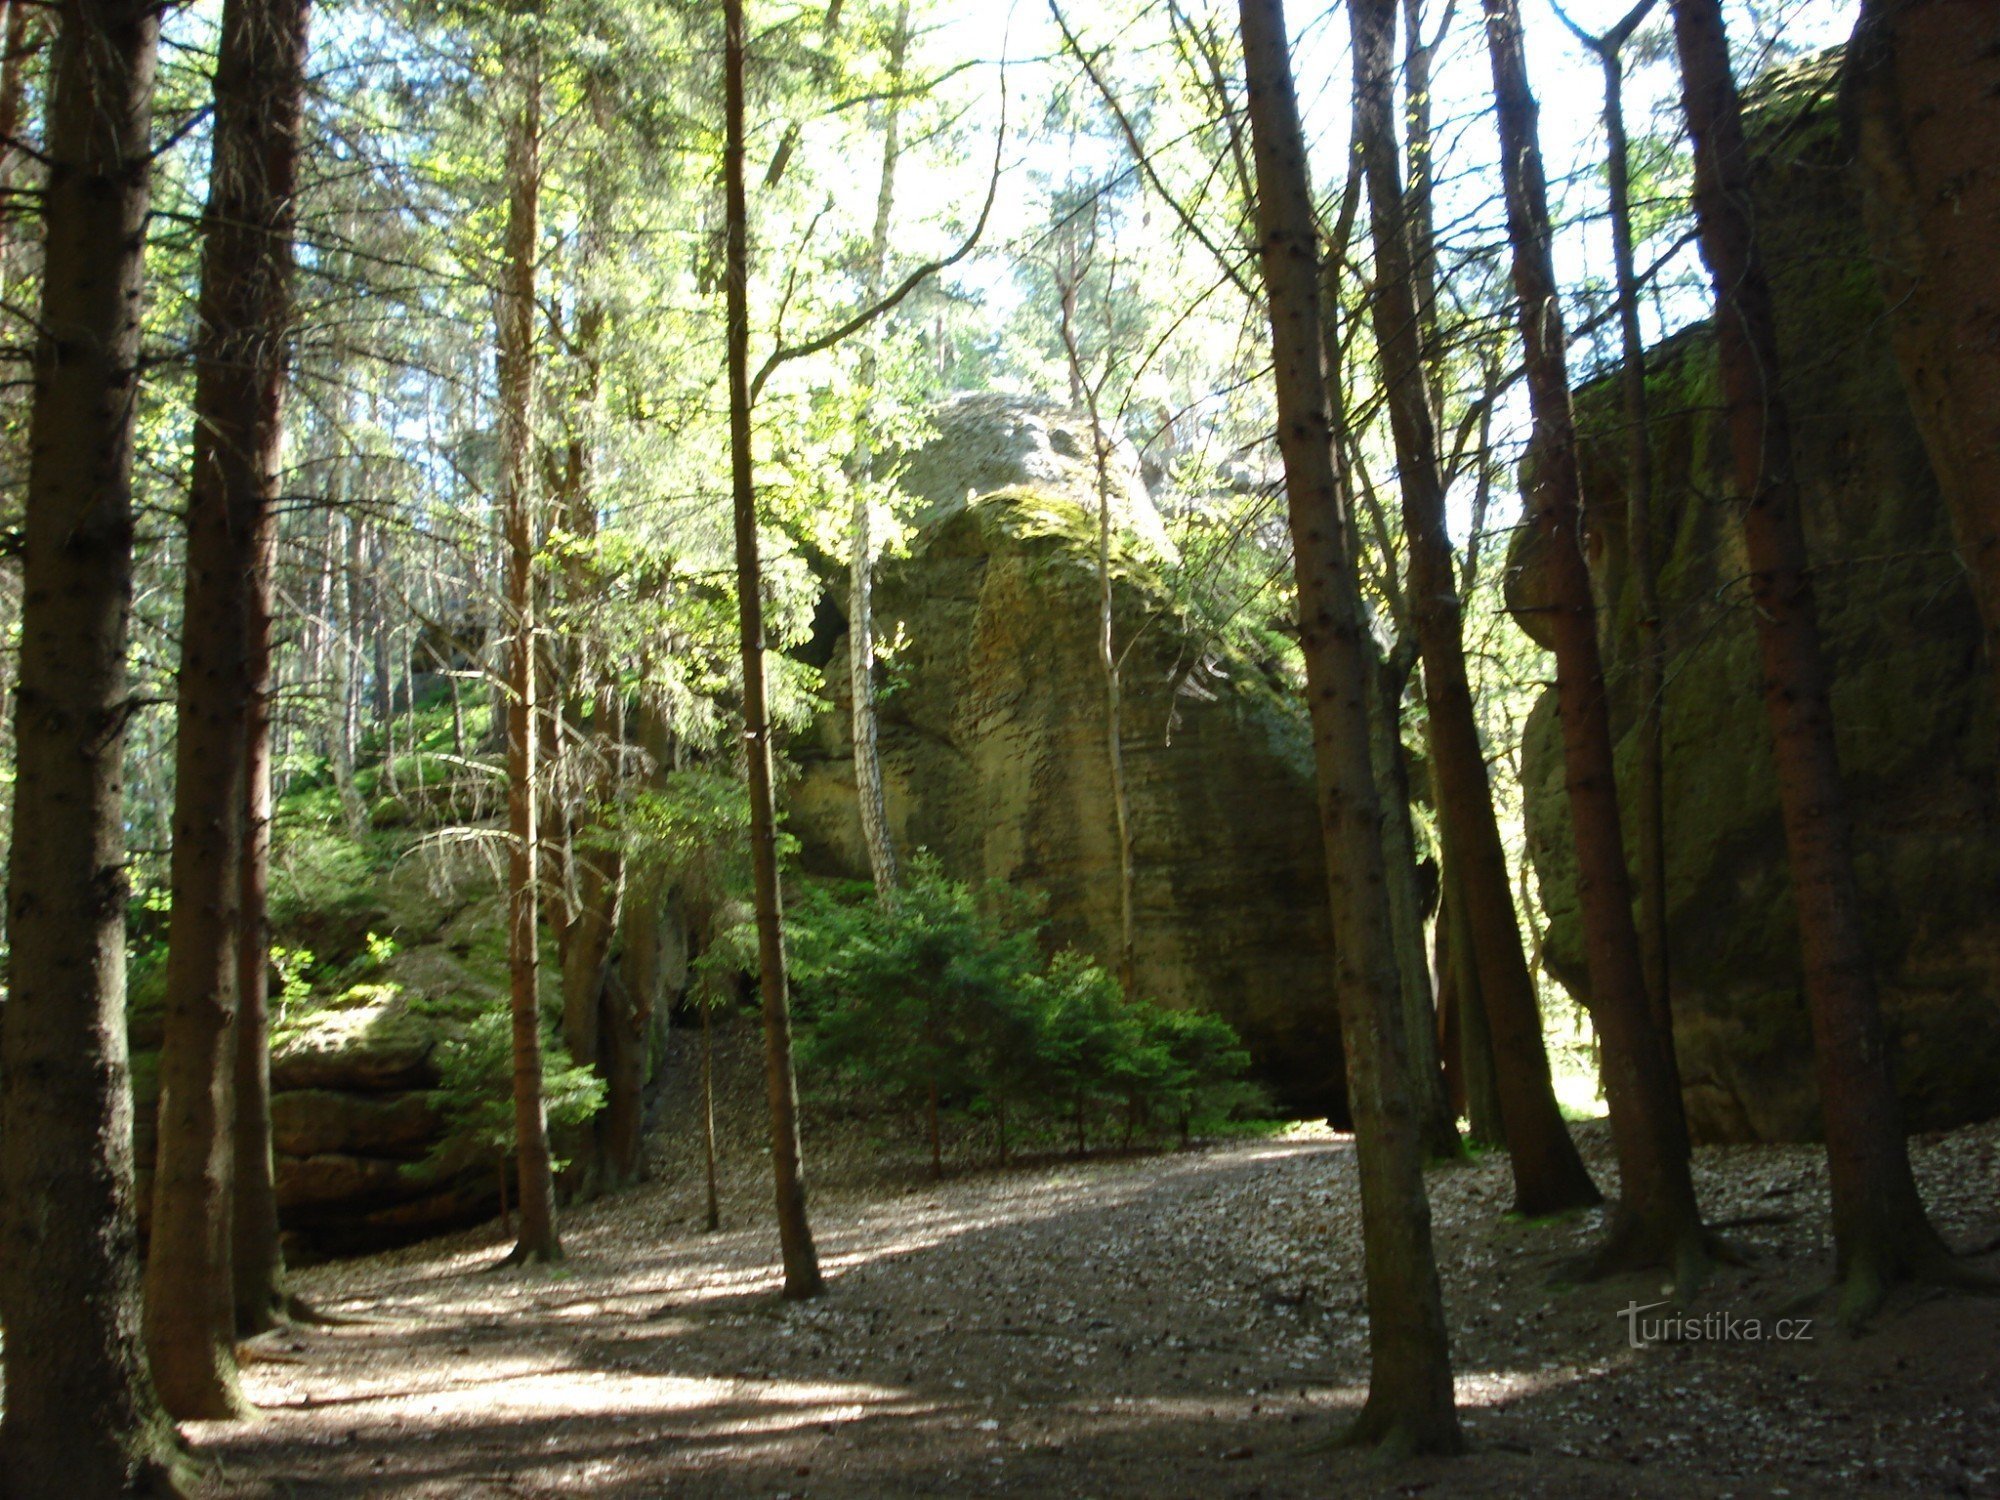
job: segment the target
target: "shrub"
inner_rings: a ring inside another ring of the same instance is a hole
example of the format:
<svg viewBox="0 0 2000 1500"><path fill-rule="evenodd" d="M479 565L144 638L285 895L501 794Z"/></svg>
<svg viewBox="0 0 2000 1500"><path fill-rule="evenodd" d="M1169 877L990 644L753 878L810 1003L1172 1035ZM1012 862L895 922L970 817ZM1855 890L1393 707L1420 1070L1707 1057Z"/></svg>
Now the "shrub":
<svg viewBox="0 0 2000 1500"><path fill-rule="evenodd" d="M512 1018L506 1009L491 1009L439 1040L433 1055L441 1080L428 1096L444 1120L445 1132L432 1151L433 1162L468 1154L489 1156L500 1178L503 1209L506 1201L506 1171L515 1143L512 1085ZM587 1123L603 1105L606 1085L589 1066L577 1066L545 1018L542 1039L542 1081L546 1114L551 1131Z"/></svg>
<svg viewBox="0 0 2000 1500"><path fill-rule="evenodd" d="M1077 1151L1087 1150L1092 1123L1111 1111L1121 1111L1127 1140L1172 1122L1185 1136L1194 1122L1212 1120L1253 1095L1237 1080L1249 1061L1228 1024L1212 1016L1166 1011L1124 995L1116 979L1082 954L1066 950L1045 961L1034 906L1017 893L995 884L976 890L942 876L934 862L919 858L891 902L881 903L867 887L818 888L801 901L792 922L803 1066L869 1100L923 1111L935 1171L941 1170L940 1115L952 1111L993 1115L1002 1159L1008 1154L1010 1117L1028 1114L1065 1124Z"/></svg>

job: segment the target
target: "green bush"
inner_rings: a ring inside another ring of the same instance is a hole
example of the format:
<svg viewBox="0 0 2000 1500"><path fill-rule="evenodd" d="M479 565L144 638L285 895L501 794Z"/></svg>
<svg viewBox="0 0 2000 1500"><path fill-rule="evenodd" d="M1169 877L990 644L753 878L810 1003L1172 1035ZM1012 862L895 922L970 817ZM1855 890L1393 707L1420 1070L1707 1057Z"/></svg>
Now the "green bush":
<svg viewBox="0 0 2000 1500"><path fill-rule="evenodd" d="M488 1156L502 1174L516 1144L511 1081L513 1066L511 1016L505 1008L484 1011L461 1028L440 1038L433 1054L441 1082L428 1096L444 1120L445 1132L432 1150L432 1160L460 1157L465 1152ZM605 1084L590 1067L576 1065L545 1017L541 1045L545 1111L551 1132L587 1123L604 1104Z"/></svg>
<svg viewBox="0 0 2000 1500"><path fill-rule="evenodd" d="M1124 995L1116 979L1085 956L1069 950L1044 960L1040 924L1029 901L1001 886L976 889L945 878L931 861L918 860L887 905L862 886L809 891L791 921L804 1069L872 1102L924 1112L935 1169L941 1160L939 1117L951 1112L992 1116L1005 1159L1011 1124L1061 1125L1079 1151L1087 1149L1093 1124L1116 1115L1126 1138L1217 1120L1253 1093L1238 1081L1248 1061L1231 1028L1217 1017L1163 1010Z"/></svg>

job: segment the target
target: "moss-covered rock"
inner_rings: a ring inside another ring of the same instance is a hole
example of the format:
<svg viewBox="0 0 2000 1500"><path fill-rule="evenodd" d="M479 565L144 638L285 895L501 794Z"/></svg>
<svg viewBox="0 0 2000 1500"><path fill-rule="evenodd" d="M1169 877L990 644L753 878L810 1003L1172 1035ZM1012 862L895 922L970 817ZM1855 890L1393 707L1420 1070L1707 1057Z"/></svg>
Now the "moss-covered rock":
<svg viewBox="0 0 2000 1500"><path fill-rule="evenodd" d="M309 993L276 1005L271 1068L275 1161L281 1223L295 1252L306 1257L376 1248L469 1223L498 1206L499 1186L491 1160L443 1149L447 1131L430 1093L440 1081L435 1055L439 1042L477 1015L505 1008L508 982L504 901L485 858L465 858L444 869L409 844L344 846L309 830L290 848L289 886L274 939L296 964L310 964ZM161 965L143 965L131 999L136 1144L145 1206L156 1144ZM553 1009L559 984L551 938L543 967L545 1002Z"/></svg>
<svg viewBox="0 0 2000 1500"><path fill-rule="evenodd" d="M973 494L921 527L908 556L882 568L876 593L880 638L900 643L882 673L880 735L889 817L901 850L929 849L956 878L1004 881L1044 893L1053 937L1115 963L1120 925L1120 880L1097 640L1096 528L1087 490L1040 485ZM1140 534L1122 533L1114 554L1115 610L1123 667L1123 741L1135 869L1136 989L1154 1003L1211 1010L1235 1024L1280 1099L1301 1111L1343 1113L1342 1071L1332 985L1330 924L1307 725L1298 699L1185 619L1155 570L1161 554ZM854 794L844 644L825 677L833 709L795 754L803 768L789 791L789 821L810 872L860 876L868 869Z"/></svg>
<svg viewBox="0 0 2000 1500"><path fill-rule="evenodd" d="M1756 217L1773 277L1821 627L1836 669L1834 700L1843 770L1856 825L1857 864L1899 1079L1913 1126L1942 1128L2000 1110L2000 922L1991 899L2000 882L1995 796L1995 717L1971 597L1951 547L1947 517L1899 382L1838 129L1821 62L1775 80L1763 93ZM1670 658L1664 709L1671 954L1677 1039L1692 1127L1706 1140L1799 1139L1817 1134L1817 1095L1755 637L1716 387L1713 341L1699 328L1650 352L1648 374L1656 487L1653 536ZM1584 474L1621 771L1631 767L1636 598L1627 574L1624 481L1616 390L1607 379L1580 392ZM1530 846L1549 911L1548 964L1572 990L1582 990L1584 969L1555 703L1547 694L1529 720L1523 761ZM1510 599L1525 628L1536 634L1536 559L1518 547Z"/></svg>

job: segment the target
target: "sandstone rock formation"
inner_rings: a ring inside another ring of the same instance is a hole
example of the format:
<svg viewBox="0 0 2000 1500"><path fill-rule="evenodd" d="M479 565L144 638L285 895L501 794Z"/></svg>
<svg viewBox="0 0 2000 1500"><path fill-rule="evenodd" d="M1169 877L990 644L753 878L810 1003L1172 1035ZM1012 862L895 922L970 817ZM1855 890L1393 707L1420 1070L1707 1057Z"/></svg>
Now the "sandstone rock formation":
<svg viewBox="0 0 2000 1500"><path fill-rule="evenodd" d="M498 1208L499 1184L491 1156L446 1142L446 1122L430 1096L440 1081L435 1049L473 1014L504 1008L507 989L504 906L481 860L446 881L428 879L422 858L411 855L332 906L301 912L278 935L280 947L297 946L308 927L322 959L348 967L294 1014L280 1015L274 1024L272 1073L275 1167L281 1223L294 1259L378 1249L474 1222ZM142 985L132 1024L140 1203L146 1205L156 1141L158 1015ZM543 963L545 1009L555 1010L558 981L553 962ZM390 941L379 964L362 958L368 933Z"/></svg>
<svg viewBox="0 0 2000 1500"><path fill-rule="evenodd" d="M881 741L889 818L902 850L927 849L957 878L1010 882L1046 894L1052 936L1112 963L1119 941L1119 874L1097 644L1094 483L1086 422L1043 404L980 396L945 408L938 438L908 461L904 482L933 505L905 557L883 566L876 589L879 638L900 643L880 672ZM1165 531L1132 466L1121 480L1114 608L1124 659L1124 755L1131 799L1135 877L1136 989L1159 1004L1209 1009L1234 1023L1281 1101L1300 1110L1342 1115L1342 1077L1330 958L1330 928L1306 719L1296 699L1257 667L1224 649L1178 610L1156 570L1167 551ZM809 872L862 876L868 870L854 798L843 643L825 677L835 708L792 753L802 768L789 789L789 821Z"/></svg>
<svg viewBox="0 0 2000 1500"><path fill-rule="evenodd" d="M1883 325L1882 307L1823 65L1781 78L1764 95L1758 218L1775 282L1819 608L1837 673L1834 701L1845 778L1857 823L1857 858L1899 1079L1912 1127L1943 1127L2000 1110L2000 811L1996 811L1996 719L1975 610ZM1677 1040L1692 1127L1705 1140L1796 1140L1817 1134L1817 1099L1757 657L1708 334L1698 328L1648 356L1656 484L1654 540L1670 657L1664 710L1671 953ZM1606 379L1580 393L1579 418L1600 435L1585 449L1585 481L1617 726L1633 723L1634 598L1627 577L1617 396ZM1529 842L1548 909L1547 962L1572 991L1582 991L1583 959L1553 694L1532 715L1524 755ZM1529 634L1537 634L1535 559L1517 551L1511 601Z"/></svg>

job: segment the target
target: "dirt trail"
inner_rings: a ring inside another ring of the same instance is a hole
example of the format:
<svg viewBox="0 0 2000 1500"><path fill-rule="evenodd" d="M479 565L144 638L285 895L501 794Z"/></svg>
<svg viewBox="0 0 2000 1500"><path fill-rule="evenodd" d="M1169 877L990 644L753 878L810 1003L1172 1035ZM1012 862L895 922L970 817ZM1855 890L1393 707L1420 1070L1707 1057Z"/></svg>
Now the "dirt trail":
<svg viewBox="0 0 2000 1500"><path fill-rule="evenodd" d="M932 1187L863 1168L870 1142L827 1135L815 1214L831 1295L809 1306L780 1303L756 1151L731 1158L725 1233L704 1235L686 1120L668 1119L654 1183L568 1216L569 1263L551 1272L492 1272L504 1243L496 1228L302 1273L303 1290L329 1311L370 1321L290 1337L247 1372L263 1421L189 1428L239 1496L1069 1496L2000 1494L2000 1300L1907 1296L1869 1337L1851 1341L1821 1321L1796 1341L1685 1341L1632 1350L1619 1309L1660 1297L1646 1280L1552 1288L1551 1271L1597 1229L1596 1214L1536 1225L1507 1221L1504 1162L1440 1170L1431 1183L1472 1457L1382 1471L1326 1445L1364 1393L1366 1352L1351 1144L1325 1132L1155 1156L971 1173ZM1764 1316L1826 1274L1824 1166L1808 1147L1703 1151L1699 1177L1712 1215L1797 1216L1738 1232L1758 1264L1717 1279L1696 1312ZM1990 1125L1921 1143L1918 1169L1948 1231L1961 1244L1994 1242L1999 1130ZM1580 1132L1600 1182L1610 1177L1602 1126ZM739 1112L727 1133L747 1144L755 1116Z"/></svg>

